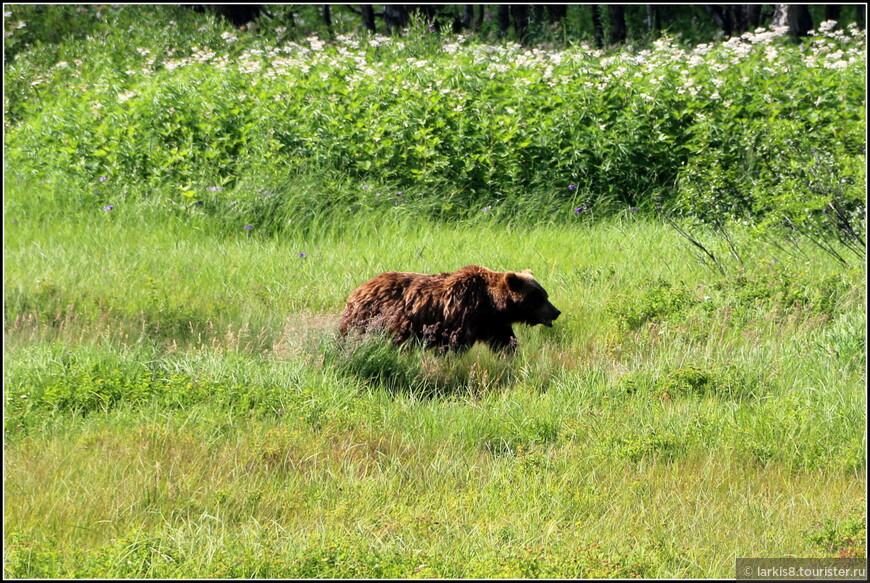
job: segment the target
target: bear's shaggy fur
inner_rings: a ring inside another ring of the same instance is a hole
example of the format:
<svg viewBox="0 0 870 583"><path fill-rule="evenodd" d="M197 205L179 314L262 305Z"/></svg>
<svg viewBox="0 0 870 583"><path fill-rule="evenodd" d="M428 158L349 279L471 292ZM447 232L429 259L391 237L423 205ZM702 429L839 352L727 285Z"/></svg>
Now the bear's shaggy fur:
<svg viewBox="0 0 870 583"><path fill-rule="evenodd" d="M364 333L373 331L388 332L398 344L414 337L430 347L461 351L469 348L477 341L485 342L494 350L513 351L518 344L512 328L513 323L540 324L550 327L561 312L548 301L548 294L528 270L521 272L497 272L471 264L453 273L425 274L398 272L382 273L358 287L349 297L340 321L339 332L345 336L351 329Z"/></svg>

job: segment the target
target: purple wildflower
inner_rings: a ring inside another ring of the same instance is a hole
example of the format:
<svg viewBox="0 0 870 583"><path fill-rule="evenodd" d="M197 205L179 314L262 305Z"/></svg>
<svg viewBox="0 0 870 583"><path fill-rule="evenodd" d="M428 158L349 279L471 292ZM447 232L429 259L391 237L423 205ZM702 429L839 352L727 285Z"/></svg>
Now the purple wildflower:
<svg viewBox="0 0 870 583"><path fill-rule="evenodd" d="M210 186L206 188L208 189L207 190L214 192L216 191L220 191L221 189L221 187L217 186Z"/></svg>
<svg viewBox="0 0 870 583"><path fill-rule="evenodd" d="M305 257L306 259L307 255L305 252L300 252L299 255L299 257L304 259Z"/></svg>
<svg viewBox="0 0 870 583"><path fill-rule="evenodd" d="M202 200L197 200L192 204L200 206L204 204L204 201Z"/></svg>
<svg viewBox="0 0 870 583"><path fill-rule="evenodd" d="M108 180L109 179L105 176L100 176L98 180L101 182L104 182Z"/></svg>
<svg viewBox="0 0 870 583"><path fill-rule="evenodd" d="M364 185L362 186L362 190L366 190L370 188L368 187L370 186Z"/></svg>
<svg viewBox="0 0 870 583"><path fill-rule="evenodd" d="M635 207L637 206L633 207L630 207L630 212L635 212L639 210L639 207Z"/></svg>
<svg viewBox="0 0 870 583"><path fill-rule="evenodd" d="M574 211L575 214L579 214L589 209L587 205L583 205L583 206L575 208Z"/></svg>
<svg viewBox="0 0 870 583"><path fill-rule="evenodd" d="M249 225L245 225L247 226L244 226L244 229L249 231L253 230L253 226Z"/></svg>
<svg viewBox="0 0 870 583"><path fill-rule="evenodd" d="M567 190L576 190L577 186L574 184L569 184L567 188L569 189Z"/></svg>
<svg viewBox="0 0 870 583"><path fill-rule="evenodd" d="M109 211L114 209L115 208L114 206L110 204L110 205L103 206L102 209L104 211Z"/></svg>
<svg viewBox="0 0 870 583"><path fill-rule="evenodd" d="M481 210L484 212L488 211L492 209L492 206L486 206Z"/></svg>

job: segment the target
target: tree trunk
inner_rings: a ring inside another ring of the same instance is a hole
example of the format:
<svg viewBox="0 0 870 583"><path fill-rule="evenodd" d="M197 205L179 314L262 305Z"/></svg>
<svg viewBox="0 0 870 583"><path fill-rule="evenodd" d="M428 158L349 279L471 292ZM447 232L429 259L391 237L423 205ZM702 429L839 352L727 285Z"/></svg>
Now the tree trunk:
<svg viewBox="0 0 870 583"><path fill-rule="evenodd" d="M790 16L789 20L790 32L796 36L803 37L808 36L809 31L813 29L813 21L807 5L793 5L793 10L790 11Z"/></svg>
<svg viewBox="0 0 870 583"><path fill-rule="evenodd" d="M372 5L361 5L361 10L363 23L367 30L373 33L377 32L376 28L374 12Z"/></svg>
<svg viewBox="0 0 870 583"><path fill-rule="evenodd" d="M396 29L402 29L406 27L409 21L409 13L407 5L385 4L384 7L383 17L387 27L391 33Z"/></svg>
<svg viewBox="0 0 870 583"><path fill-rule="evenodd" d="M331 10L330 5L323 5L322 13L324 22L328 32L330 36L334 36L333 35L331 16Z"/></svg>
<svg viewBox="0 0 870 583"><path fill-rule="evenodd" d="M462 24L463 28L468 29L476 30L478 26L474 16L474 5L468 4L463 5L463 11Z"/></svg>
<svg viewBox="0 0 870 583"><path fill-rule="evenodd" d="M825 5L824 16L825 20L834 20L839 22L841 15L842 9L842 5L830 4Z"/></svg>
<svg viewBox="0 0 870 583"><path fill-rule="evenodd" d="M732 33L734 35L739 35L745 32L749 29L749 5L736 5L729 7L729 15L731 19Z"/></svg>
<svg viewBox="0 0 870 583"><path fill-rule="evenodd" d="M778 4L776 7L771 25L774 27L788 27L788 34L794 37L799 37L806 36L813 25L812 20L807 5L786 5Z"/></svg>
<svg viewBox="0 0 870 583"><path fill-rule="evenodd" d="M611 25L610 37L609 41L612 46L626 41L626 26L624 9L624 5L609 5Z"/></svg>
<svg viewBox="0 0 870 583"><path fill-rule="evenodd" d="M236 27L243 26L257 18L262 13L262 5L252 4L235 5L221 4L202 5L202 6L215 12L223 17Z"/></svg>
<svg viewBox="0 0 870 583"><path fill-rule="evenodd" d="M717 26L722 32L725 37L729 37L732 36L732 31L731 20L726 15L725 7L720 5L704 5L704 8Z"/></svg>
<svg viewBox="0 0 870 583"><path fill-rule="evenodd" d="M525 44L527 40L528 32L528 5L511 5L511 12L513 17L516 34L520 43Z"/></svg>
<svg viewBox="0 0 870 583"><path fill-rule="evenodd" d="M603 41L604 35L599 6L594 4L590 6L592 13L593 33L594 43L595 47L599 49L603 48Z"/></svg>
<svg viewBox="0 0 870 583"><path fill-rule="evenodd" d="M564 20L567 16L567 10L568 6L563 4L557 5L549 5L547 6L550 16L551 22L555 23L559 23Z"/></svg>
<svg viewBox="0 0 870 583"><path fill-rule="evenodd" d="M748 30L753 30L761 26L761 5L755 4L745 5L747 18Z"/></svg>
<svg viewBox="0 0 870 583"><path fill-rule="evenodd" d="M729 37L739 35L747 31L751 28L755 28L759 26L761 5L705 5L704 8L719 28L721 29L724 36Z"/></svg>
<svg viewBox="0 0 870 583"><path fill-rule="evenodd" d="M510 25L510 5L498 5L498 17L499 35L502 37L506 36Z"/></svg>

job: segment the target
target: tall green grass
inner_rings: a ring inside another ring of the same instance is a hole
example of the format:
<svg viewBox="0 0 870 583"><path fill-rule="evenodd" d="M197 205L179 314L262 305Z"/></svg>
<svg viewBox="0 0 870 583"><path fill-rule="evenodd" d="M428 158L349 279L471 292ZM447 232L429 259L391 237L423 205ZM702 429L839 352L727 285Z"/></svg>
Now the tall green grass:
<svg viewBox="0 0 870 583"><path fill-rule="evenodd" d="M865 352L863 271L844 270L821 252L800 259L762 248L726 278L697 260L683 239L665 225L627 215L602 222L518 228L487 221L459 224L366 220L271 237L243 231L231 235L207 221L164 219L142 204L59 217L7 216L4 237L6 266L4 376L7 576L123 577L451 576L472 577L544 576L661 577L730 576L734 557L862 553L861 530L854 530L864 491ZM359 282L382 270L447 271L473 261L497 269L532 269L563 314L553 329L518 328L521 350L515 357L497 356L480 346L465 354L440 357L413 346L399 351L375 339L358 345L337 343L334 327L346 296Z"/></svg>

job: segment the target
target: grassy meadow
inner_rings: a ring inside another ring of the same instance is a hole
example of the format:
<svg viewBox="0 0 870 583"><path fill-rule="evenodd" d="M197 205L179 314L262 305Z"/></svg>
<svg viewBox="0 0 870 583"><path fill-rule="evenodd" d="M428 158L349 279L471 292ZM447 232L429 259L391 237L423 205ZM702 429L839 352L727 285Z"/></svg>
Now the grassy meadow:
<svg viewBox="0 0 870 583"><path fill-rule="evenodd" d="M732 578L737 557L866 557L866 269L863 252L836 228L846 222L864 238L863 109L854 85L864 72L863 32L827 28L819 43L795 46L768 38L695 50L660 43L647 55L572 48L547 53L410 34L400 40L357 35L326 43L280 38L287 61L209 16L163 6L172 22L130 27L132 7L75 12L88 33L19 46L4 67L4 577L19 578L509 578ZM514 356L495 355L483 346L443 357L410 345L398 350L380 338L341 344L334 335L344 301L355 286L381 271L449 272L474 262L496 270L532 270L562 314L551 329L516 326L520 348ZM794 86L770 71L769 86L800 98L779 118L738 87L756 58L791 62ZM742 113L675 85L686 62L721 73ZM623 93L635 116L673 111L651 135L612 100L628 71L648 87L660 70L664 89ZM356 62L356 91L343 91L322 75L332 58ZM18 34L54 14L15 7L6 19ZM415 101L421 86L438 81L451 89L429 105ZM589 67L612 75L610 86L582 93ZM552 62L554 86L540 80L536 58ZM718 165L704 177L705 147L719 147ZM574 92L588 107L577 118L565 98ZM236 100L223 99L255 77L258 85ZM763 126L770 128L747 155L746 138ZM741 205L720 206L733 191L747 193ZM367 111L365 120L345 119L352 105ZM724 59L745 53L747 60L725 70ZM621 132L580 131L613 123ZM393 74L395 93L375 81ZM695 238L716 261L673 227ZM811 141L814 163L801 159ZM845 211L838 223L826 208Z"/></svg>

